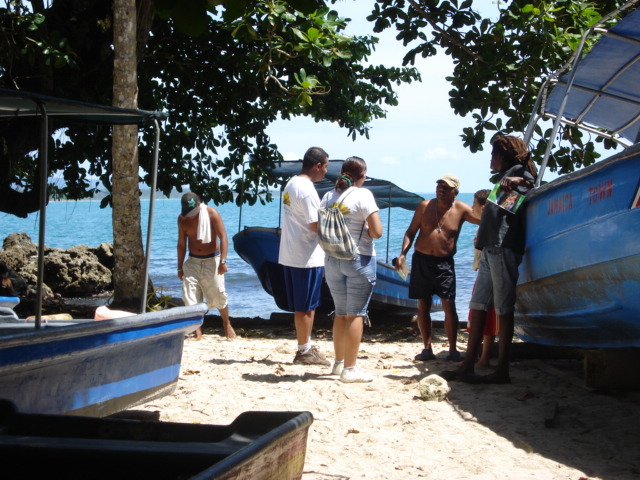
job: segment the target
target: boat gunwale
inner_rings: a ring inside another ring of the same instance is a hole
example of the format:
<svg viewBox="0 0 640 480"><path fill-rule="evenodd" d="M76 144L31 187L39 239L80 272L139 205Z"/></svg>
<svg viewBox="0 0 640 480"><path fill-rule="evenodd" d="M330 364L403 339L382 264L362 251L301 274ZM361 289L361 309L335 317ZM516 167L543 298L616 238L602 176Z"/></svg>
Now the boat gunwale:
<svg viewBox="0 0 640 480"><path fill-rule="evenodd" d="M633 159L633 157L640 156L640 143L637 143L624 150L593 164L576 171L568 173L541 186L530 190L525 197L527 202L530 202L538 197L543 195L549 191L557 188L561 188L565 183L576 180L610 166L611 164Z"/></svg>
<svg viewBox="0 0 640 480"><path fill-rule="evenodd" d="M204 302L193 306L175 307L166 310L136 314L126 317L96 321L88 321L76 324L59 326L43 329L36 329L31 324L22 322L11 322L7 325L23 325L30 329L22 332L0 335L0 347L4 349L23 346L26 339L30 340L29 345L49 343L83 337L87 336L89 330L92 336L101 335L127 330L138 329L145 329L154 326L197 317L203 317L209 309ZM172 334L169 330L166 334Z"/></svg>

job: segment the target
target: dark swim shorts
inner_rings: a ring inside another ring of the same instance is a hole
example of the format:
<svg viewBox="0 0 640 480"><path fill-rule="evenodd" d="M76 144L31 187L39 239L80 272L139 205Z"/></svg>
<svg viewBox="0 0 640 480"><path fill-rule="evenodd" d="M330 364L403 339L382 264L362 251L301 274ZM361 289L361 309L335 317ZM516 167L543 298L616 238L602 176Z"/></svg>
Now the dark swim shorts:
<svg viewBox="0 0 640 480"><path fill-rule="evenodd" d="M414 251L412 261L409 289L409 297L413 299L430 299L434 294L444 299L450 299L454 300L456 295L456 281L453 257L437 257Z"/></svg>

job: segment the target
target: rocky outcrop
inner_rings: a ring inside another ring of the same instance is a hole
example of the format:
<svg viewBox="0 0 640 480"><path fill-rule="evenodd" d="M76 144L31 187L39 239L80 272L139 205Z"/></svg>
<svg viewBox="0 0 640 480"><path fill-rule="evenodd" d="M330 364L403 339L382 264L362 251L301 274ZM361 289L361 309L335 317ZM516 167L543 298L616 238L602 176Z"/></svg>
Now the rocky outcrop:
<svg viewBox="0 0 640 480"><path fill-rule="evenodd" d="M53 296L72 297L86 297L106 292L112 290L113 249L111 244L104 243L95 248L82 245L72 247L66 250L45 247L44 268L45 297ZM5 263L7 267L18 273L26 282L28 286L24 296L30 297L35 294L37 278L37 261L38 247L26 233L14 233L6 237L3 243L3 248L0 252L0 262Z"/></svg>

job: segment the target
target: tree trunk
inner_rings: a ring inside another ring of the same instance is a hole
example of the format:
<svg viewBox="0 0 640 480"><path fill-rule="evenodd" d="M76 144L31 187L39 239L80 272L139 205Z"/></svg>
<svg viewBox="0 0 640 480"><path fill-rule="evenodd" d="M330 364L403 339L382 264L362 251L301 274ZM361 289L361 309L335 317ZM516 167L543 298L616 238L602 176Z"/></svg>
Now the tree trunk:
<svg viewBox="0 0 640 480"><path fill-rule="evenodd" d="M112 177L112 218L114 242L114 256L115 260L113 276L114 288L114 305L119 308L139 312L143 284L144 258L141 229L141 213L139 189L138 142L138 130L136 125L113 126L112 162L113 166ZM113 106L125 108L137 108L137 96L136 7L135 0L114 0L113 8L114 14L114 69Z"/></svg>

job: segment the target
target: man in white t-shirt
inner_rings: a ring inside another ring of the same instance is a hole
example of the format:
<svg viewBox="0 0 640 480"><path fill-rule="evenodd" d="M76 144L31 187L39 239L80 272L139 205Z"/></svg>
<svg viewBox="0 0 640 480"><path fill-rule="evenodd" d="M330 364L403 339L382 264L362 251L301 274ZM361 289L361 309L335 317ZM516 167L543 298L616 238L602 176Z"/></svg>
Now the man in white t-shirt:
<svg viewBox="0 0 640 480"><path fill-rule="evenodd" d="M328 165L328 155L321 147L310 147L305 154L300 174L290 179L283 192L283 214L279 256L279 264L283 265L289 309L293 311L298 345L298 349L293 364L316 364L328 366L330 363L315 345L311 345L311 335L316 307L320 306L320 296L324 273L324 253L318 244L317 235L318 209L320 205L320 199L313 185L324 178Z"/></svg>

